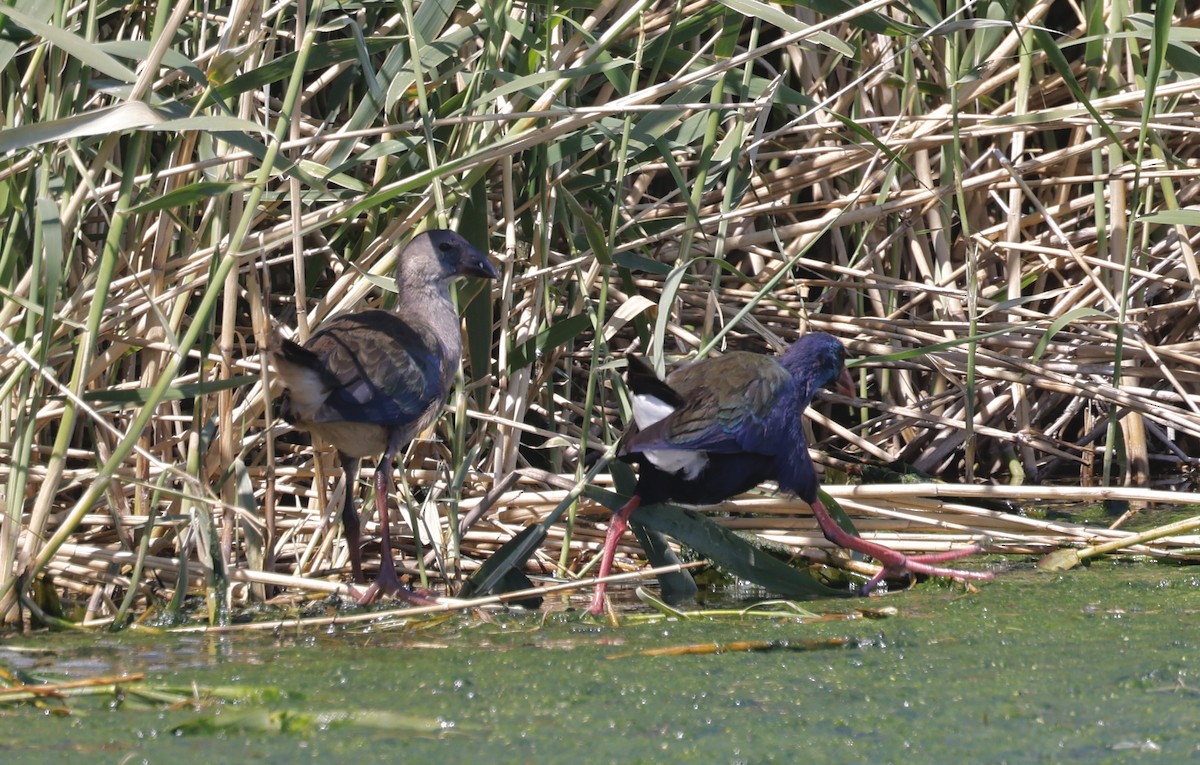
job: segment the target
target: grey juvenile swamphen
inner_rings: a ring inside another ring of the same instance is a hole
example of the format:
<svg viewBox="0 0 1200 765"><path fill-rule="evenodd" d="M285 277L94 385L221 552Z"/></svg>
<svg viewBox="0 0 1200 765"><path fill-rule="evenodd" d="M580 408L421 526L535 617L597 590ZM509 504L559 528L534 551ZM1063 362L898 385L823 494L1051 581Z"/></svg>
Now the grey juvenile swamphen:
<svg viewBox="0 0 1200 765"><path fill-rule="evenodd" d="M418 603L424 600L399 582L392 557L387 506L395 457L412 439L435 420L446 399L462 355L461 323L451 298L450 285L462 275L493 279L498 275L486 255L452 230L432 230L416 236L400 254L396 277L398 296L396 311L370 310L340 315L325 323L303 346L288 340L277 340L272 349L272 361L288 391L281 403L281 416L297 428L309 431L337 448L347 484L342 517L355 582L362 583L359 517L353 503L361 458L382 456L375 474L375 500L382 536L381 566L376 580L358 600L365 604L386 593Z"/></svg>
<svg viewBox="0 0 1200 765"><path fill-rule="evenodd" d="M979 545L943 553L908 556L850 534L837 525L818 497L818 481L809 453L800 417L818 389L836 381L844 393L852 396L853 388L845 365L845 348L839 340L825 333L809 333L800 338L780 357L737 351L679 367L663 381L642 361L630 356L626 379L633 398L634 427L624 436L617 456L639 465L638 481L632 498L614 516L606 537L599 575L608 576L617 542L626 529L629 516L639 506L671 501L693 505L713 505L771 479L784 491L796 495L809 504L824 535L834 544L875 557L884 569L861 588L867 594L887 575L910 572L959 578L988 579L992 574L937 567L943 563L980 552ZM605 586L598 583L589 611L596 615L603 611Z"/></svg>

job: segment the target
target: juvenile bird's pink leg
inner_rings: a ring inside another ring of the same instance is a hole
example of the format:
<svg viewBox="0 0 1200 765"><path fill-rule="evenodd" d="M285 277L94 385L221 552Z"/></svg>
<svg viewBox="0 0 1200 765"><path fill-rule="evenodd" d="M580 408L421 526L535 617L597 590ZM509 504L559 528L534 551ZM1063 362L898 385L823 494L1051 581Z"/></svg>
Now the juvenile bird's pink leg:
<svg viewBox="0 0 1200 765"><path fill-rule="evenodd" d="M360 464L360 460L340 452L340 458L344 474L345 490L342 513L342 523L352 570L352 576L355 583L365 582L361 566L361 524L354 501Z"/></svg>
<svg viewBox="0 0 1200 765"><path fill-rule="evenodd" d="M832 517L821 501L817 499L810 503L815 517L825 537L838 546L868 555L879 560L884 568L860 589L862 595L868 594L889 574L915 573L933 576L940 576L958 579L992 580L992 572L969 571L942 567L937 565L979 553L982 549L978 543L965 548L938 553L908 556L878 544L861 539L843 530Z"/></svg>
<svg viewBox="0 0 1200 765"><path fill-rule="evenodd" d="M394 455L389 451L377 468L375 478L375 494L376 508L381 530L381 558L379 572L375 580L357 602L361 605L370 604L381 595L392 595L416 605L431 605L435 601L417 594L400 582L395 569L390 538L390 527L388 511L388 500L390 492L390 481Z"/></svg>
<svg viewBox="0 0 1200 765"><path fill-rule="evenodd" d="M613 515L605 540L598 577L603 578L610 574L616 546L628 526L628 520L633 511L640 507L641 497L634 495L628 502ZM604 600L607 584L603 582L598 582L595 587L593 598L589 607L589 612L593 615L600 615L604 610Z"/></svg>

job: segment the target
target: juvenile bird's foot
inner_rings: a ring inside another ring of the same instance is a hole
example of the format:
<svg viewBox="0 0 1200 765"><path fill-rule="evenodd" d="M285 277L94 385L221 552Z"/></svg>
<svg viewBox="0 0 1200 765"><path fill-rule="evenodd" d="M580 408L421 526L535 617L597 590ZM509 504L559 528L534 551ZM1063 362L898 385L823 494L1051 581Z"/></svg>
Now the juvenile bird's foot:
<svg viewBox="0 0 1200 765"><path fill-rule="evenodd" d="M377 580L370 585L361 595L357 590L352 589L351 594L356 597L356 604L361 605L370 605L383 596L391 596L415 606L423 606L436 605L438 602L436 598L427 597L398 582L394 586L382 584Z"/></svg>
<svg viewBox="0 0 1200 765"><path fill-rule="evenodd" d="M351 593L356 599L357 605L370 605L383 596L391 596L415 606L426 606L438 604L437 599L419 593L397 581L394 585L381 582L377 579L361 594L356 590L352 588Z"/></svg>
<svg viewBox="0 0 1200 765"><path fill-rule="evenodd" d="M418 593L400 582L391 560L385 556L381 565L379 574L371 585L361 595L352 590L359 605L369 605L382 596L391 596L417 606L433 605L437 603L436 599Z"/></svg>

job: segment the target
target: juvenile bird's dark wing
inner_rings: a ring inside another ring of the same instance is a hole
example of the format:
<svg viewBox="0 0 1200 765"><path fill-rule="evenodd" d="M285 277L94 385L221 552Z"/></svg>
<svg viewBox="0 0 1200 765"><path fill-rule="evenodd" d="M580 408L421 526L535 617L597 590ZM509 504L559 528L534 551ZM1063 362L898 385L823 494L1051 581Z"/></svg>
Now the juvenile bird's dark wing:
<svg viewBox="0 0 1200 765"><path fill-rule="evenodd" d="M334 318L302 348L285 342L283 353L311 368L319 363L321 379L328 382L328 394L321 406L308 418L315 423L345 421L392 425L416 421L442 402L448 392L451 371L435 338L414 328L390 312L373 310Z"/></svg>
<svg viewBox="0 0 1200 765"><path fill-rule="evenodd" d="M625 446L625 451L643 451L657 449L690 450L717 453L754 452L766 454L774 453L779 434L771 435L771 415L777 408L794 398L795 383L791 375L772 358L752 353L734 352L716 358L697 362L680 368L667 377L666 384L685 402L663 419L633 435Z"/></svg>

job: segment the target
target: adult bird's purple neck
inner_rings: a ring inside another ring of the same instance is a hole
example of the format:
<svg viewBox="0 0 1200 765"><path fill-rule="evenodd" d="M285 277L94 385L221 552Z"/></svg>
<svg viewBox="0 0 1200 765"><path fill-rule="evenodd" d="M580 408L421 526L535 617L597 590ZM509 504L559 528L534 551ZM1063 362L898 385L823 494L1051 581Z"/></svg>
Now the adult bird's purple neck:
<svg viewBox="0 0 1200 765"><path fill-rule="evenodd" d="M801 410L807 407L817 390L837 381L841 392L848 395L852 393L852 384L844 365L845 355L844 347L835 337L822 333L811 333L800 337L780 358L780 363L800 385L799 402Z"/></svg>

